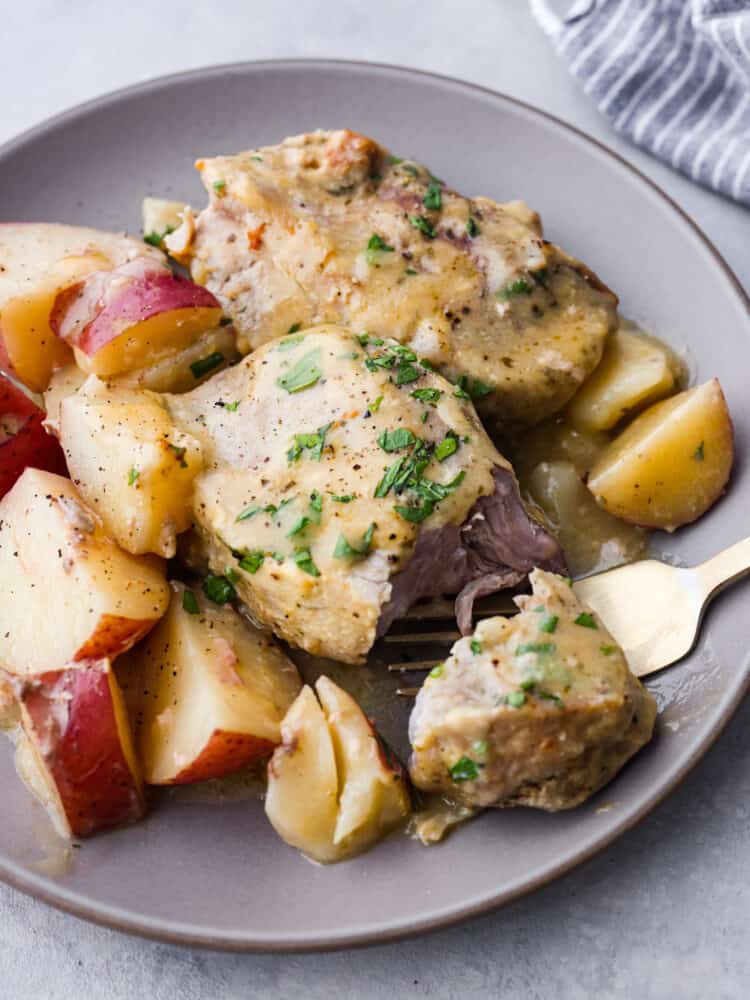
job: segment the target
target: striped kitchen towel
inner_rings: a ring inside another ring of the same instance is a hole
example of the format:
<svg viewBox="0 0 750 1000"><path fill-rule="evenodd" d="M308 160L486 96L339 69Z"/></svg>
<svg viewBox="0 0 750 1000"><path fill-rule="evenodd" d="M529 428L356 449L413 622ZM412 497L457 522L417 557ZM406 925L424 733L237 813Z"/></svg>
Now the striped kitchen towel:
<svg viewBox="0 0 750 1000"><path fill-rule="evenodd" d="M583 89L619 132L694 180L750 206L750 0L575 0L531 0L532 10Z"/></svg>

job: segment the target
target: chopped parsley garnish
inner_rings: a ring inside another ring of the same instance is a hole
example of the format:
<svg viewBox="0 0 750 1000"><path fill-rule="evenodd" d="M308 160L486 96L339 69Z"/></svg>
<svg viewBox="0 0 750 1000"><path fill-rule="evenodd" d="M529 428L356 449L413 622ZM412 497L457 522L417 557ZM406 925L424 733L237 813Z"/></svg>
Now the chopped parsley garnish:
<svg viewBox="0 0 750 1000"><path fill-rule="evenodd" d="M427 239L434 239L436 235L435 230L431 223L426 219L420 216L413 215L409 217L411 225L422 233Z"/></svg>
<svg viewBox="0 0 750 1000"><path fill-rule="evenodd" d="M697 447L692 455L693 460L699 462L703 462L705 457L705 452L704 448L705 442L701 441L698 447Z"/></svg>
<svg viewBox="0 0 750 1000"><path fill-rule="evenodd" d="M168 442L167 447L174 452L176 458L179 462L181 468L188 468L188 463L185 461L186 447L180 447Z"/></svg>
<svg viewBox="0 0 750 1000"><path fill-rule="evenodd" d="M474 238L479 235L481 231L475 219L471 216L469 216L466 226L466 230L469 237Z"/></svg>
<svg viewBox="0 0 750 1000"><path fill-rule="evenodd" d="M471 384L469 391L472 399L479 399L489 394L493 391L492 387L484 383L478 379L474 379Z"/></svg>
<svg viewBox="0 0 750 1000"><path fill-rule="evenodd" d="M583 612L574 620L574 624L591 629L597 629L598 627L595 620L591 614L587 612Z"/></svg>
<svg viewBox="0 0 750 1000"><path fill-rule="evenodd" d="M326 436L332 425L332 422L320 427L315 433L303 433L294 435L294 443L287 452L287 460L291 463L297 461L305 450L310 450L310 459L320 462L326 441Z"/></svg>
<svg viewBox="0 0 750 1000"><path fill-rule="evenodd" d="M190 590L185 590L183 593L182 606L185 611L190 614L193 615L199 614L200 608L194 593Z"/></svg>
<svg viewBox="0 0 750 1000"><path fill-rule="evenodd" d="M409 164L405 164L402 169L409 174L414 177L419 177L419 171L415 165Z"/></svg>
<svg viewBox="0 0 750 1000"><path fill-rule="evenodd" d="M314 577L319 577L320 573L312 558L309 548L301 548L294 551L294 560L297 566L303 571Z"/></svg>
<svg viewBox="0 0 750 1000"><path fill-rule="evenodd" d="M384 430L378 437L378 443L382 450L388 453L392 453L411 446L415 443L416 438L413 432L406 428L397 428L393 430Z"/></svg>
<svg viewBox="0 0 750 1000"><path fill-rule="evenodd" d="M224 409L228 412L236 412L240 404L240 400L236 400L231 403L224 404Z"/></svg>
<svg viewBox="0 0 750 1000"><path fill-rule="evenodd" d="M555 632L559 621L559 616L555 615L549 615L539 626L539 630L543 632L551 634Z"/></svg>
<svg viewBox="0 0 750 1000"><path fill-rule="evenodd" d="M378 411L382 402L383 402L384 397L381 395L375 399L373 403L369 404L368 409L373 413Z"/></svg>
<svg viewBox="0 0 750 1000"><path fill-rule="evenodd" d="M287 332L288 335L297 333L301 328L301 322L296 322L290 326Z"/></svg>
<svg viewBox="0 0 750 1000"><path fill-rule="evenodd" d="M347 541L344 535L340 534L334 549L334 558L339 559L352 560L362 558L368 555L371 549L373 534L376 527L376 523L371 523L363 535L359 544L354 545Z"/></svg>
<svg viewBox="0 0 750 1000"><path fill-rule="evenodd" d="M175 226L167 225L163 231L159 232L154 230L143 236L143 241L158 248L160 248L165 237L175 231Z"/></svg>
<svg viewBox="0 0 750 1000"><path fill-rule="evenodd" d="M533 286L525 277L520 277L509 284L496 293L498 298L506 300L523 295L530 295L533 291Z"/></svg>
<svg viewBox="0 0 750 1000"><path fill-rule="evenodd" d="M388 155L388 163L392 165L397 165L403 163L403 159L398 157L394 155Z"/></svg>
<svg viewBox="0 0 750 1000"><path fill-rule="evenodd" d="M431 678L438 678L443 675L444 669L444 663L440 662L433 667L430 671L428 675Z"/></svg>
<svg viewBox="0 0 750 1000"><path fill-rule="evenodd" d="M419 273L415 268L411 267L407 267L404 273L409 276L414 276L418 274Z"/></svg>
<svg viewBox="0 0 750 1000"><path fill-rule="evenodd" d="M480 740L473 743L472 747L473 751L479 756L486 756L489 748L487 740Z"/></svg>
<svg viewBox="0 0 750 1000"><path fill-rule="evenodd" d="M454 782L473 781L479 777L479 767L475 761L466 756L462 756L456 763L449 768L449 773Z"/></svg>
<svg viewBox="0 0 750 1000"><path fill-rule="evenodd" d="M388 468L375 489L374 496L380 498L386 497L392 489L397 496L408 490L413 501L408 505L395 505L396 512L407 521L418 523L422 521L432 513L437 503L443 500L460 485L465 476L465 471L461 471L447 484L438 483L424 477L423 473L432 458L431 448L419 439L415 439L411 452L402 455Z"/></svg>
<svg viewBox="0 0 750 1000"><path fill-rule="evenodd" d="M426 423L429 418L429 413L426 409L421 415L420 419L422 423Z"/></svg>
<svg viewBox="0 0 750 1000"><path fill-rule="evenodd" d="M401 385L410 383L420 378L422 374L415 365L409 362L403 361L398 366L396 378L396 384Z"/></svg>
<svg viewBox="0 0 750 1000"><path fill-rule="evenodd" d="M434 181L430 181L423 199L423 203L426 208L430 210L440 210L442 207L442 194L440 184Z"/></svg>
<svg viewBox="0 0 750 1000"><path fill-rule="evenodd" d="M616 650L617 647L615 645L607 644L601 644L600 647L600 651L603 655L608 656L612 655Z"/></svg>
<svg viewBox="0 0 750 1000"><path fill-rule="evenodd" d="M339 503L349 503L356 499L355 495L332 495L331 497L332 501Z"/></svg>
<svg viewBox="0 0 750 1000"><path fill-rule="evenodd" d="M216 351L204 358L193 363L189 366L195 379L199 379L215 369L222 364L225 359L223 353Z"/></svg>
<svg viewBox="0 0 750 1000"><path fill-rule="evenodd" d="M292 527L287 533L286 537L290 538L302 533L312 522L310 516L302 515L298 519Z"/></svg>
<svg viewBox="0 0 750 1000"><path fill-rule="evenodd" d="M265 558L265 553L261 550L255 550L242 553L239 559L239 565L242 570L251 574L255 574L262 565Z"/></svg>
<svg viewBox="0 0 750 1000"><path fill-rule="evenodd" d="M481 654L482 648L481 643L476 639L472 638L470 642L470 646L471 652L475 655Z"/></svg>
<svg viewBox="0 0 750 1000"><path fill-rule="evenodd" d="M557 695L545 689L540 689L534 693L540 700L550 700L554 702L557 707L562 707L563 703L561 698Z"/></svg>
<svg viewBox="0 0 750 1000"><path fill-rule="evenodd" d="M417 400L434 405L438 403L443 391L435 388L424 388L422 389L417 389L412 391L410 395Z"/></svg>
<svg viewBox="0 0 750 1000"><path fill-rule="evenodd" d="M338 356L339 359L355 360L359 357L359 353L355 351L349 351L351 352L346 352Z"/></svg>
<svg viewBox="0 0 750 1000"><path fill-rule="evenodd" d="M310 495L310 509L319 515L322 511L322 496L317 490L313 490ZM319 523L319 518L317 520Z"/></svg>
<svg viewBox="0 0 750 1000"><path fill-rule="evenodd" d="M553 652L555 649L555 644L550 642L529 642L518 645L515 651L515 655L519 656L527 654L541 654Z"/></svg>
<svg viewBox="0 0 750 1000"><path fill-rule="evenodd" d="M203 582L202 588L206 596L215 603L219 604L223 604L235 599L237 595L234 587L230 581L223 575L207 575Z"/></svg>
<svg viewBox="0 0 750 1000"><path fill-rule="evenodd" d="M454 394L457 398L470 399L480 399L487 395L493 391L492 387L477 379L469 380L467 375L460 375L456 382L456 387Z"/></svg>
<svg viewBox="0 0 750 1000"><path fill-rule="evenodd" d="M263 162L263 157L259 155L251 155L250 158L251 161L259 162Z"/></svg>
<svg viewBox="0 0 750 1000"><path fill-rule="evenodd" d="M459 444L459 440L455 432L449 431L444 439L436 446L434 454L437 461L442 462L457 451Z"/></svg>
<svg viewBox="0 0 750 1000"><path fill-rule="evenodd" d="M306 335L304 333L294 336L287 336L282 340L280 341L275 349L276 352L285 352L299 345L305 339ZM299 329L299 325L297 324L290 329Z"/></svg>
<svg viewBox="0 0 750 1000"><path fill-rule="evenodd" d="M272 515L277 513L278 508L273 504L269 504L265 506L253 505L248 506L239 514L235 520L235 524L251 518L260 512L267 513ZM292 501L289 500L282 502L282 505Z"/></svg>
<svg viewBox="0 0 750 1000"><path fill-rule="evenodd" d="M380 346L385 343L384 338L374 337L366 333L357 336L357 340L362 347L365 347L369 344Z"/></svg>
<svg viewBox="0 0 750 1000"><path fill-rule="evenodd" d="M241 578L234 568L229 567L225 569L224 575L232 584L236 584L236 582Z"/></svg>
<svg viewBox="0 0 750 1000"><path fill-rule="evenodd" d="M505 699L506 703L512 707L519 709L526 703L526 694L522 691L513 691L506 696Z"/></svg>
<svg viewBox="0 0 750 1000"><path fill-rule="evenodd" d="M291 394L311 387L317 383L322 374L319 364L321 360L321 348L316 348L304 354L288 372L276 379L276 384Z"/></svg>
<svg viewBox="0 0 750 1000"><path fill-rule="evenodd" d="M381 253L389 253L394 251L394 247L387 244L378 233L374 233L368 241L366 251L366 259L368 264L377 266Z"/></svg>
<svg viewBox="0 0 750 1000"><path fill-rule="evenodd" d="M226 190L226 182L223 180L218 180L213 182L212 186L214 190L219 196L223 196Z"/></svg>
<svg viewBox="0 0 750 1000"><path fill-rule="evenodd" d="M140 475L140 471L134 467L129 470L128 479L128 485L133 486L138 479Z"/></svg>

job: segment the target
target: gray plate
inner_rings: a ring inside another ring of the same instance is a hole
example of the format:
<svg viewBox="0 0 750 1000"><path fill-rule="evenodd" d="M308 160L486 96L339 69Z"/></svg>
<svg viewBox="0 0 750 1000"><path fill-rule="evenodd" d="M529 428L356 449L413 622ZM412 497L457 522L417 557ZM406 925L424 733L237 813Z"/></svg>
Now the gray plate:
<svg viewBox="0 0 750 1000"><path fill-rule="evenodd" d="M665 554L688 563L706 557L747 533L750 474L746 461L750 406L746 375L750 330L747 300L721 259L691 222L647 180L601 146L544 114L490 92L451 80L388 67L330 62L279 62L214 68L160 80L95 101L39 127L0 150L0 221L47 220L138 231L140 198L147 193L203 202L193 162L197 156L232 152L316 127L349 126L374 136L402 155L413 155L461 190L505 199L522 196L541 212L549 236L589 263L620 293L624 311L690 354L698 379L719 375L735 418L740 459L731 491L708 518L664 541ZM488 814L430 850L397 836L362 858L329 869L312 865L284 845L267 825L259 801L241 798L223 805L170 795L143 825L93 839L65 858L50 837L47 820L15 776L8 747L0 746L0 875L11 884L81 916L162 939L237 949L315 949L380 941L439 926L489 910L551 880L609 843L662 799L700 758L730 717L748 683L746 595L737 589L725 595L708 616L698 651L651 685L663 710L657 739L601 795L573 813L551 816L524 810Z"/></svg>

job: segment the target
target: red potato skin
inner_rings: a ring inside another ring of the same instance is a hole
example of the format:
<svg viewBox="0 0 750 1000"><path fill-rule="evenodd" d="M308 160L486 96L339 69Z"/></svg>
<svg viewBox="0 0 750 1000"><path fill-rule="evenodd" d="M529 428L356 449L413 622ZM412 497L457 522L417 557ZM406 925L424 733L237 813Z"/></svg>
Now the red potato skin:
<svg viewBox="0 0 750 1000"><path fill-rule="evenodd" d="M134 325L167 311L203 309L216 310L216 315L206 317L206 328L217 325L221 316L221 306L213 294L201 286L151 261L137 260L110 271L95 272L57 294L50 318L50 326L57 336L91 356Z"/></svg>
<svg viewBox="0 0 750 1000"><path fill-rule="evenodd" d="M105 614L98 620L95 631L82 647L77 650L74 657L75 663L98 658L108 655L119 655L127 651L149 632L157 624L158 618L141 621L124 617Z"/></svg>
<svg viewBox="0 0 750 1000"><path fill-rule="evenodd" d="M57 439L47 434L43 426L45 415L43 411L7 378L0 376L0 498L6 494L28 466L68 476L64 455ZM6 436L2 429L7 418L21 422L15 433Z"/></svg>
<svg viewBox="0 0 750 1000"><path fill-rule="evenodd" d="M254 735L215 730L199 755L185 768L174 777L171 784L186 784L225 776L256 760L268 756L276 747L271 741L252 736Z"/></svg>
<svg viewBox="0 0 750 1000"><path fill-rule="evenodd" d="M44 674L24 683L18 695L23 708L24 728L34 742L60 798L72 836L84 838L109 827L138 821L144 814L145 807L140 780L131 770L122 748L110 690L110 666L108 660L96 660L82 665Z"/></svg>

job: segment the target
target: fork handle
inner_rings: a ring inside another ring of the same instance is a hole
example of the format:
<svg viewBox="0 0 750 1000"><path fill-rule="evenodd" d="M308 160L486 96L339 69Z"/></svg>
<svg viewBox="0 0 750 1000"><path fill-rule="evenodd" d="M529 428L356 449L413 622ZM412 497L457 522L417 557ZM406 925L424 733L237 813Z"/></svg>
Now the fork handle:
<svg viewBox="0 0 750 1000"><path fill-rule="evenodd" d="M711 597L723 589L750 573L750 538L745 538L695 568L704 588L706 597Z"/></svg>

